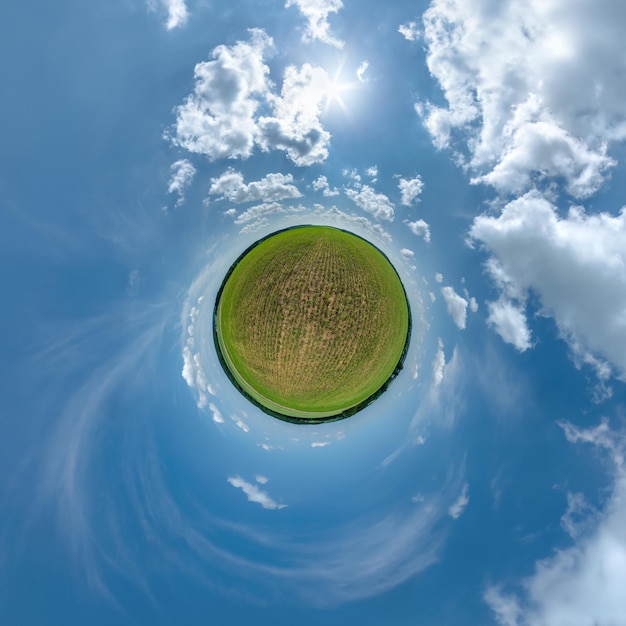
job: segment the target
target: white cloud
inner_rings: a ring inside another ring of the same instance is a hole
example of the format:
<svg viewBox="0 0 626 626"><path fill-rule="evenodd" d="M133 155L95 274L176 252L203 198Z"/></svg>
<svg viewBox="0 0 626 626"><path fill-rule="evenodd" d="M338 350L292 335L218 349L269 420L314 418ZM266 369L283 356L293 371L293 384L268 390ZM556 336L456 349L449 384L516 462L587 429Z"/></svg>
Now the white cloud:
<svg viewBox="0 0 626 626"><path fill-rule="evenodd" d="M345 194L358 205L361 209L370 213L377 219L381 219L389 221L393 221L394 217L394 206L389 200L387 196L383 194L375 192L369 185L364 185L358 189L346 189Z"/></svg>
<svg viewBox="0 0 626 626"><path fill-rule="evenodd" d="M532 347L531 338L531 333L528 327L526 316L523 309L506 298L500 298L499 300L487 303L489 312L488 320L488 324L493 327L505 342L514 346L518 351L523 352Z"/></svg>
<svg viewBox="0 0 626 626"><path fill-rule="evenodd" d="M519 591L506 593L500 586L490 586L483 597L493 611L498 622L504 626L585 626L589 625L608 626L623 624L626 613L626 516L626 475L624 465L624 438L611 431L606 422L602 422L597 428L580 429L568 423L561 424L570 443L586 442L606 449L613 463L615 473L610 497L601 514L591 509L589 524L585 533L574 533L575 541L570 547L555 552L550 556L536 563L533 575L521 581ZM573 506L580 509L580 501Z"/></svg>
<svg viewBox="0 0 626 626"><path fill-rule="evenodd" d="M424 184L420 176L419 175L411 179L400 178L398 184L401 194L401 204L408 206L414 203L416 199L418 199L423 190Z"/></svg>
<svg viewBox="0 0 626 626"><path fill-rule="evenodd" d="M442 283L443 281L443 275L440 273L435 273L434 277L436 282L438 283Z"/></svg>
<svg viewBox="0 0 626 626"><path fill-rule="evenodd" d="M319 118L322 103L326 98L332 82L324 69L306 63L299 69L293 66L288 66L285 71L281 96L268 95L268 100L273 110L273 116L260 118L258 143L263 150L282 149L296 165L304 166L322 162L328 157L327 147L331 135L322 128Z"/></svg>
<svg viewBox="0 0 626 626"><path fill-rule="evenodd" d="M453 287L448 286L441 288L441 290L448 312L459 329L464 329L466 325L466 320L468 301L454 291Z"/></svg>
<svg viewBox="0 0 626 626"><path fill-rule="evenodd" d="M331 442L329 441L324 441L322 442L312 442L311 445L312 448L326 447L326 446L330 445Z"/></svg>
<svg viewBox="0 0 626 626"><path fill-rule="evenodd" d="M350 170L346 168L342 170L342 175L356 182L360 182L361 180L361 176L356 169L357 168L354 168Z"/></svg>
<svg viewBox="0 0 626 626"><path fill-rule="evenodd" d="M198 392L197 403L198 408L203 409L208 405L208 397L207 392L212 393L212 388L208 381L202 365L200 354L196 351L195 332L195 327L200 311L199 307L194 306L190 308L188 316L187 332L183 349L183 368L181 373L188 386L193 388ZM201 300L200 298L197 303L200 304Z"/></svg>
<svg viewBox="0 0 626 626"><path fill-rule="evenodd" d="M270 71L263 58L274 42L263 30L252 29L249 41L240 41L232 46L218 45L212 52L212 60L196 64L194 72L195 80L194 92L176 109L177 117L171 138L174 143L192 152L206 155L211 160L226 158L249 158L255 145L264 150L284 150L294 163L301 166L324 161L328 155L327 146L331 135L322 128L319 118L322 101L326 98L331 81L324 69L305 64L299 69L293 66L286 67L280 96L274 94L268 78ZM270 115L258 116L260 106L269 110Z"/></svg>
<svg viewBox="0 0 626 626"><path fill-rule="evenodd" d="M378 175L378 167L375 165L366 169L366 173L369 177L375 181Z"/></svg>
<svg viewBox="0 0 626 626"><path fill-rule="evenodd" d="M283 504L279 504L271 498L267 492L263 491L257 486L244 480L238 476L228 477L226 481L234 487L242 490L250 502L259 503L264 509L277 510L285 508L287 505Z"/></svg>
<svg viewBox="0 0 626 626"><path fill-rule="evenodd" d="M580 537L584 532L588 531L591 524L596 521L596 509L588 503L583 493L575 493L567 492L567 509L561 518L561 527L574 539Z"/></svg>
<svg viewBox="0 0 626 626"><path fill-rule="evenodd" d="M247 158L251 154L257 132L255 114L260 102L269 90L268 79L269 69L263 61L266 51L273 46L273 40L260 30L253 29L249 41L240 41L230 47L222 45L216 47L212 53L213 60L196 64L194 72L195 80L194 92L177 109L174 143L192 152L206 155L212 160L220 158Z"/></svg>
<svg viewBox="0 0 626 626"><path fill-rule="evenodd" d="M234 414L230 416L233 422L234 422L236 426L246 433L250 430L247 424L240 417L235 414Z"/></svg>
<svg viewBox="0 0 626 626"><path fill-rule="evenodd" d="M410 21L406 23L399 26L398 31L401 34L409 41L417 41L422 35L421 31L418 25L415 21Z"/></svg>
<svg viewBox="0 0 626 626"><path fill-rule="evenodd" d="M431 235L429 226L424 220L420 219L412 222L405 220L405 222L412 232L417 236L421 236L427 244L431 239Z"/></svg>
<svg viewBox="0 0 626 626"><path fill-rule="evenodd" d="M614 77L626 74L626 56L615 54L623 42L624 5L618 0L579 0L573 12L570 0L514 0L495 6L491 0L433 0L424 17L424 38L428 49L427 66L439 82L448 105L441 107L426 103L417 106L437 147L445 147L456 137L462 138L469 152L468 164L475 174L474 182L486 182L505 192L521 192L542 177L563 177L568 192L577 197L586 197L598 189L614 162L607 154L608 143L626 138L626 85ZM582 84L591 86L581 92Z"/></svg>
<svg viewBox="0 0 626 626"><path fill-rule="evenodd" d="M444 376L445 360L445 356L443 348L444 346L440 337L438 340L438 347L433 364L433 385L437 388L441 383Z"/></svg>
<svg viewBox="0 0 626 626"><path fill-rule="evenodd" d="M188 11L184 0L161 0L161 4L167 11L168 15L166 23L166 29L171 30L185 25L188 19Z"/></svg>
<svg viewBox="0 0 626 626"><path fill-rule="evenodd" d="M469 302L469 306L470 310L474 313L476 313L478 309L478 304L475 298L474 297L470 297Z"/></svg>
<svg viewBox="0 0 626 626"><path fill-rule="evenodd" d="M260 484L267 484L268 480L268 478L262 475L256 475L255 477L255 481Z"/></svg>
<svg viewBox="0 0 626 626"><path fill-rule="evenodd" d="M277 214L296 213L303 212L307 209L301 206L292 206L286 207L277 202L270 202L252 206L235 218L235 223L240 225L252 222L256 223L270 215Z"/></svg>
<svg viewBox="0 0 626 626"><path fill-rule="evenodd" d="M209 405L209 409L211 410L212 414L212 418L214 422L220 424L224 423L224 419L220 411L216 406L215 404L211 403Z"/></svg>
<svg viewBox="0 0 626 626"><path fill-rule="evenodd" d="M363 61L359 66L357 70L357 78L360 82L364 82L368 79L365 78L365 74L369 67L369 63L367 61Z"/></svg>
<svg viewBox="0 0 626 626"><path fill-rule="evenodd" d="M249 202L272 202L290 198L298 198L303 196L294 184L292 174L270 173L260 180L245 184L241 173L230 168L219 177L211 179L210 194L220 196L237 204Z"/></svg>
<svg viewBox="0 0 626 626"><path fill-rule="evenodd" d="M303 41L308 42L317 39L323 42L341 49L345 43L330 34L330 26L328 22L328 17L330 13L337 13L343 6L342 0L287 0L285 7L296 6L308 22L307 28L303 36Z"/></svg>
<svg viewBox="0 0 626 626"><path fill-rule="evenodd" d="M510 342L524 350L531 345L523 307L525 291L533 291L540 299L542 307L540 314L554 318L562 334L580 361L593 365L601 376L607 377L605 360L615 368L620 378L626 379L626 247L626 213L623 209L617 217L607 213L587 214L581 207L572 207L566 217L561 218L553 205L536 193L531 192L507 204L498 218L484 215L476 218L470 232L474 239L482 242L494 256L487 268L502 292L500 300L489 305L491 322L508 336ZM520 300L517 306L510 302L511 297Z"/></svg>
<svg viewBox="0 0 626 626"><path fill-rule="evenodd" d="M449 516L454 519L458 519L464 511L470 500L469 495L469 487L466 482L460 494L456 500L449 508L448 512Z"/></svg>
<svg viewBox="0 0 626 626"><path fill-rule="evenodd" d="M406 248L402 248L400 252L401 252L402 256L407 259L410 259L414 257L414 251L411 250Z"/></svg>
<svg viewBox="0 0 626 626"><path fill-rule="evenodd" d="M184 191L191 183L196 173L196 170L192 163L186 159L179 159L170 166L171 176L168 185L168 193L177 193L178 197L176 204L176 206L180 206L184 201Z"/></svg>
<svg viewBox="0 0 626 626"><path fill-rule="evenodd" d="M317 191L321 191L325 197L329 197L339 195L339 190L335 188L330 188L328 181L326 176L320 175L312 184L313 188Z"/></svg>

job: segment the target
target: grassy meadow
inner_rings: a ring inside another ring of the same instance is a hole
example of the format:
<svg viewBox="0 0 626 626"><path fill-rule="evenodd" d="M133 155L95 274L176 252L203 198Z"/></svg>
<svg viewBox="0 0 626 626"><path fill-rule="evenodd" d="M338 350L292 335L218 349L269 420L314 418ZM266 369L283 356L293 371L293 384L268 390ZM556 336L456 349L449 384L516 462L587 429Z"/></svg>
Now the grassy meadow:
<svg viewBox="0 0 626 626"><path fill-rule="evenodd" d="M215 330L223 360L239 385L257 402L275 412L296 417L324 418L341 412L362 402L377 392L393 374L404 351L409 331L410 315L405 292L397 273L389 261L376 247L357 236L332 227L306 226L282 231L261 241L237 261L223 284L216 307Z"/></svg>

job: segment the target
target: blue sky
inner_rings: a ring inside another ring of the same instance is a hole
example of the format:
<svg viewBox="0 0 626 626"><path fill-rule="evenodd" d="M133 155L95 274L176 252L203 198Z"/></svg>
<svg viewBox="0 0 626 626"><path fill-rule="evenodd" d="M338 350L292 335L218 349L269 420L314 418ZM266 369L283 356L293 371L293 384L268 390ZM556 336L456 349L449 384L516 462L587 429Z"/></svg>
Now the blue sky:
<svg viewBox="0 0 626 626"><path fill-rule="evenodd" d="M64 0L7 7L0 28L3 137L0 147L1 360L3 409L0 415L0 622L11 626L71 624L491 624L503 626L610 626L626 623L626 423L626 228L624 167L626 128L625 8L621 0L433 0L429 2L282 1L124 0L96 4ZM329 224L353 231L381 247L397 268L410 297L414 331L403 371L376 403L350 419L317 426L285 424L257 410L233 388L216 359L211 326L216 290L229 266L250 243L280 228L303 223Z"/></svg>

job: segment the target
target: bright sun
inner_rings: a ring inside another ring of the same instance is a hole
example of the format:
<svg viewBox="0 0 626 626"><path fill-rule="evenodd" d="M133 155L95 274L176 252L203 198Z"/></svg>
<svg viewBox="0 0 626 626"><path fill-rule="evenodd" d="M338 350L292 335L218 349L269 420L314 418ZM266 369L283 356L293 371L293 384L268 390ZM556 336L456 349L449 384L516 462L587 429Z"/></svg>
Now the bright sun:
<svg viewBox="0 0 626 626"><path fill-rule="evenodd" d="M347 82L342 80L343 64L339 66L333 78L328 80L324 90L325 112L328 112L331 107L336 104L346 113L348 109L345 99L345 97L349 91L353 90L363 82L363 74L367 68L367 64L363 63L357 72L358 80L354 80Z"/></svg>

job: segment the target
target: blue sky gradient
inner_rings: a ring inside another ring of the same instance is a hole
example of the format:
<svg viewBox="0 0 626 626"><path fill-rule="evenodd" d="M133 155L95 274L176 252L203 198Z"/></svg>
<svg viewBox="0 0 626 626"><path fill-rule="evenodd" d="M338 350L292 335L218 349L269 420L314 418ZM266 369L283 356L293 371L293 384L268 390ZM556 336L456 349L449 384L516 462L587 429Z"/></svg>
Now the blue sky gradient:
<svg viewBox="0 0 626 626"><path fill-rule="evenodd" d="M200 0L123 0L96 4L65 0L8 6L0 26L0 115L4 121L0 151L1 359L3 408L0 417L0 623L10 626L72 624L231 624L609 626L626 623L626 426L626 242L625 183L626 95L623 33L626 15L622 1L456 0L369 2L322 0L204 2ZM215 295L226 270L249 244L278 229L304 223L337 225L369 239L390 257L406 286L413 314L413 335L403 371L378 400L351 419L317 426L287 424L260 412L234 389L216 359L211 325Z"/></svg>

